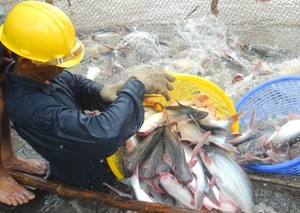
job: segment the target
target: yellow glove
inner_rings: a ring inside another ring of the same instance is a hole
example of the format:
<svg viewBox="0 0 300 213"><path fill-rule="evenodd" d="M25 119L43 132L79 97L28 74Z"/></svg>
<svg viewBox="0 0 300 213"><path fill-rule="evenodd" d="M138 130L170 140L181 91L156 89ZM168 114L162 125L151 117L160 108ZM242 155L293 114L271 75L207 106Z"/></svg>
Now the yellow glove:
<svg viewBox="0 0 300 213"><path fill-rule="evenodd" d="M130 78L132 79L132 78L140 81L144 84L145 88L145 93L148 94L161 94L165 97L167 101L171 100L171 98L169 92L170 91L174 89L173 83L170 83L175 81L175 77L167 73L166 71L162 70L156 70L151 69L142 71L134 72L133 72Z"/></svg>

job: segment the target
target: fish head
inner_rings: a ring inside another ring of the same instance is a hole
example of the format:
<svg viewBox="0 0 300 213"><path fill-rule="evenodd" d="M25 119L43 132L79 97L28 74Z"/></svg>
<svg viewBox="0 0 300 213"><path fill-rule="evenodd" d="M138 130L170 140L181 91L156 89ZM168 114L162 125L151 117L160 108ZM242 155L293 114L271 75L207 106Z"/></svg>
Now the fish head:
<svg viewBox="0 0 300 213"><path fill-rule="evenodd" d="M159 178L158 180L161 185L163 181L168 180L172 182L178 182L176 178L173 174L169 173L161 173L159 174Z"/></svg>
<svg viewBox="0 0 300 213"><path fill-rule="evenodd" d="M191 108L194 110L191 110L190 114L193 118L197 120L202 119L208 116L209 114L209 112L202 110Z"/></svg>

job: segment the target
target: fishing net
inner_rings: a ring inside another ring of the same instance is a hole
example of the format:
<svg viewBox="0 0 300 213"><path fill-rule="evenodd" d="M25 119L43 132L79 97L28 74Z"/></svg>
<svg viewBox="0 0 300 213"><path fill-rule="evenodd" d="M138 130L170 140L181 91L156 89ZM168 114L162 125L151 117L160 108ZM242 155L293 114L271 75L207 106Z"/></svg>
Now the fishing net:
<svg viewBox="0 0 300 213"><path fill-rule="evenodd" d="M228 26L228 30L238 36L240 40L246 43L274 46L280 48L285 48L293 51L298 54L300 50L299 33L300 33L299 20L300 3L296 0L244 0L240 1L232 0L155 0L148 1L142 0L58 0L46 0L52 2L66 12L73 22L78 32L83 33L96 31L102 28L106 28L118 25L126 26L149 25L166 25L191 18L200 17L210 13L214 14ZM7 13L19 0L0 0L1 4Z"/></svg>

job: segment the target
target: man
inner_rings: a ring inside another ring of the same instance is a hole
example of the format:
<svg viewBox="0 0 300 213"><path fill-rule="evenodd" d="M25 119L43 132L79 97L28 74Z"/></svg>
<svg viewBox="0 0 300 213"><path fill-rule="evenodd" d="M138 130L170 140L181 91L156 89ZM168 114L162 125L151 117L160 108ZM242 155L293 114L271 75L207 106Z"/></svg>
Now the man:
<svg viewBox="0 0 300 213"><path fill-rule="evenodd" d="M0 43L0 124L1 128L0 133L0 149L1 153L0 164L0 202L8 205L12 205L16 206L20 204L26 203L35 197L33 193L17 183L9 174L6 169L11 169L26 172L28 173L42 175L46 172L47 166L45 162L38 160L28 159L24 159L20 157L15 155L12 144L10 129L10 124L5 108L5 103L3 95L3 88L5 84L5 76L4 69L12 60L11 56L8 50ZM0 23L4 22L3 21L4 15L4 11L0 6Z"/></svg>
<svg viewBox="0 0 300 213"><path fill-rule="evenodd" d="M63 69L78 64L84 55L84 48L82 44L75 36L74 28L69 18L57 7L44 3L32 1L25 1L15 6L8 15L4 23L0 28L0 40L14 54L15 60L6 70L8 79L6 96L8 113L12 122L20 136L24 138L30 145L50 163L51 179L75 186L85 188L101 190L105 181L112 185L115 178L105 159L116 151L118 147L123 146L125 141L137 132L144 120L143 98L145 93L163 94L168 101L170 97L168 91L173 89L172 82L176 79L164 71L148 71L138 72L133 75L124 83L105 86L78 75L73 74ZM90 116L85 114L84 110L100 110L100 114Z"/></svg>

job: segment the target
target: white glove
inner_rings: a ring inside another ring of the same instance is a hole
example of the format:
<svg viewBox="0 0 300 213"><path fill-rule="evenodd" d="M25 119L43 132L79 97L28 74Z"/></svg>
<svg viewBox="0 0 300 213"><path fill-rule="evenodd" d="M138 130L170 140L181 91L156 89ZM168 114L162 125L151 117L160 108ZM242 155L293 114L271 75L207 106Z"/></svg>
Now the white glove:
<svg viewBox="0 0 300 213"><path fill-rule="evenodd" d="M174 85L170 82L175 82L175 77L167 73L166 71L162 70L154 70L150 69L148 70L135 72L133 73L132 74L130 78L132 79L132 78L140 81L144 84L145 88L145 93L148 94L161 94L165 97L167 101L171 100L171 98L169 92L170 91L174 89Z"/></svg>
<svg viewBox="0 0 300 213"><path fill-rule="evenodd" d="M119 93L123 88L125 84L124 82L119 82L119 83L112 85L105 85L102 90L99 91L101 98L107 102L114 102L116 100Z"/></svg>

